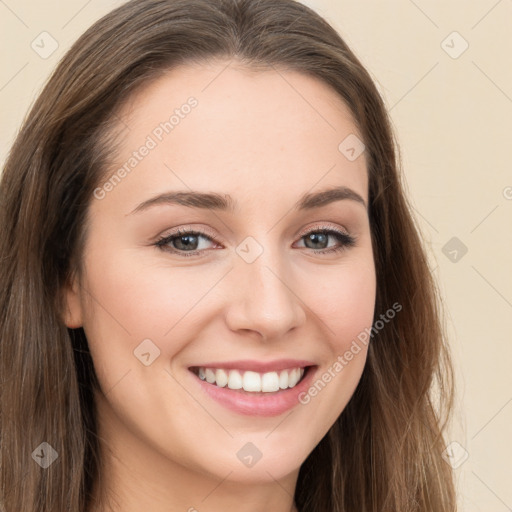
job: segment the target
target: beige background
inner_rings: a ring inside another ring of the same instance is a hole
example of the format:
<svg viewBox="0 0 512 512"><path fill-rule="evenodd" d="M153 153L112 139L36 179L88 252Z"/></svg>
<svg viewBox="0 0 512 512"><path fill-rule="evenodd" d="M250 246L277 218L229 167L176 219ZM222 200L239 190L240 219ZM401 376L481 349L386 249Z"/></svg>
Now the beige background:
<svg viewBox="0 0 512 512"><path fill-rule="evenodd" d="M457 372L458 395L456 415L449 438L462 446L451 451L453 464L458 465L465 449L469 456L456 470L461 511L503 512L512 510L512 443L510 439L512 420L512 273L510 269L512 250L512 72L510 55L512 50L512 0L449 1L403 0L390 1L304 0L335 26L372 74L387 103L400 143L407 185L417 218L430 252L431 268L439 280L447 312L449 334ZM123 1L72 0L39 2L0 0L1 65L0 70L1 139L0 156L2 162L29 107L46 78L66 49L92 22ZM46 30L59 45L52 55L42 57L31 47L32 43L40 52L51 51L51 40L41 33Z"/></svg>

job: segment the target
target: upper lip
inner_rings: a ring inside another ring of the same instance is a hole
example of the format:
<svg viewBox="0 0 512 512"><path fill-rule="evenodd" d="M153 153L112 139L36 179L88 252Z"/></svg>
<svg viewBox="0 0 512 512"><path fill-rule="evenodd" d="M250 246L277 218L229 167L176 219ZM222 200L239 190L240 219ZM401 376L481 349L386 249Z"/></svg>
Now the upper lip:
<svg viewBox="0 0 512 512"><path fill-rule="evenodd" d="M269 361L245 360L230 361L210 362L199 364L189 368L196 368L201 367L205 368L228 369L237 369L247 371L252 371L260 373L264 373L269 372L300 367L313 366L316 364L308 360L286 359L281 359L279 360Z"/></svg>

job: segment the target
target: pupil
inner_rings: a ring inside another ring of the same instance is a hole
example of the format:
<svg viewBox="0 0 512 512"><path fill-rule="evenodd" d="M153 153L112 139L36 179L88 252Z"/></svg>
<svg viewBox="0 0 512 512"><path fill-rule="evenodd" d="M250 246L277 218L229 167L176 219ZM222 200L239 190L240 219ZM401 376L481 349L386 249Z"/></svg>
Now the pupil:
<svg viewBox="0 0 512 512"><path fill-rule="evenodd" d="M191 248L191 246L195 246L197 243L197 236L195 235L185 235L183 236L182 236L177 239L178 243L178 245L182 245L184 247L177 247L180 248Z"/></svg>
<svg viewBox="0 0 512 512"><path fill-rule="evenodd" d="M325 243L327 240L327 235L322 233L314 233L309 235L308 239L312 241L314 244L319 243Z"/></svg>

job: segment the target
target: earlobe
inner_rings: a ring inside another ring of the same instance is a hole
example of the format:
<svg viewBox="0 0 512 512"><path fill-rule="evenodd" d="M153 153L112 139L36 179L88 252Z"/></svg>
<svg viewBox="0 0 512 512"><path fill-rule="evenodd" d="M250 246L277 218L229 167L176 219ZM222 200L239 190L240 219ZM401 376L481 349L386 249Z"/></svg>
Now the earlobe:
<svg viewBox="0 0 512 512"><path fill-rule="evenodd" d="M64 299L64 304L63 321L68 328L77 328L82 326L82 308L79 290L79 285L76 277L74 277L71 284L67 282L63 289Z"/></svg>

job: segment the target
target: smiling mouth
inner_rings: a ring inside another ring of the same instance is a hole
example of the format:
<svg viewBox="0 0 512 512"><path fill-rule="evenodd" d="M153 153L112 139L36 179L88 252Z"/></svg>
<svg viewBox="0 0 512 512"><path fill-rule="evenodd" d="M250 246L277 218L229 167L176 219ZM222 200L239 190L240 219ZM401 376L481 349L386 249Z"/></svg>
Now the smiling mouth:
<svg viewBox="0 0 512 512"><path fill-rule="evenodd" d="M278 371L264 372L255 372L246 370L211 368L195 366L188 369L198 377L198 378L214 386L244 393L250 393L269 394L278 393L295 387L303 380L313 366L300 367L296 367Z"/></svg>

